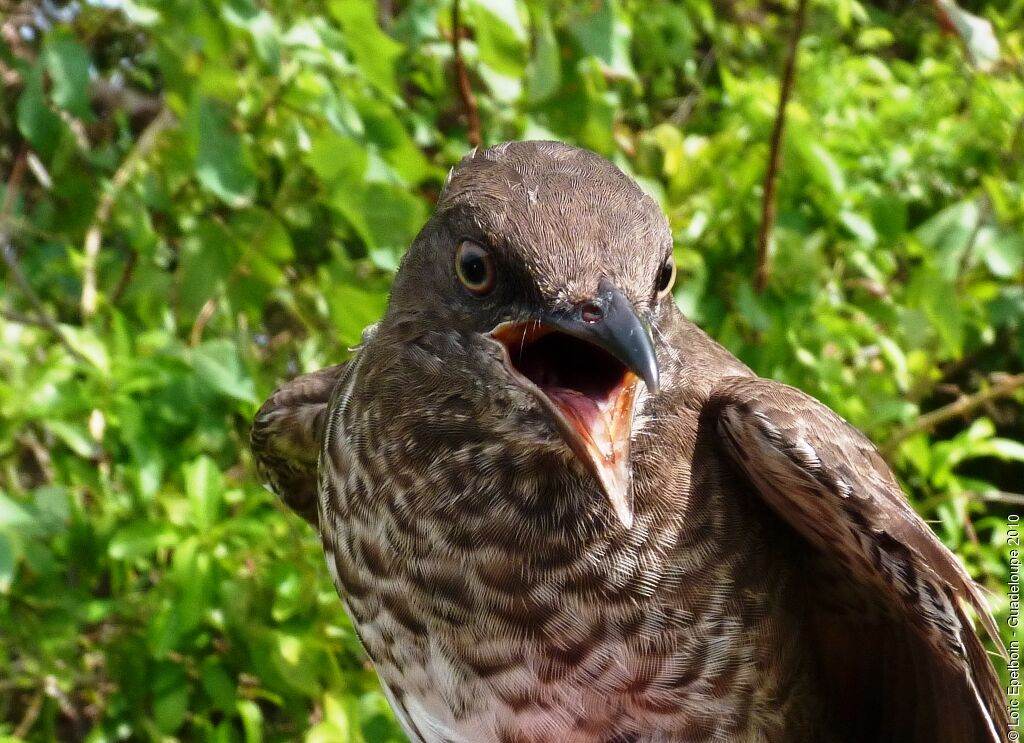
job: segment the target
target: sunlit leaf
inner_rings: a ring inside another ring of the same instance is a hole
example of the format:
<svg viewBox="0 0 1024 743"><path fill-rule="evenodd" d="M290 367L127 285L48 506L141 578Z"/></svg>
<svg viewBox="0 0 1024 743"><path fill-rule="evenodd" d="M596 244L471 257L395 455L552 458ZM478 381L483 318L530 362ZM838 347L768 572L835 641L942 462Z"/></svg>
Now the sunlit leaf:
<svg viewBox="0 0 1024 743"><path fill-rule="evenodd" d="M256 397L252 379L247 375L240 360L237 346L227 339L215 339L204 343L190 352L189 359L200 381L223 395L246 402L254 403L258 401Z"/></svg>
<svg viewBox="0 0 1024 743"><path fill-rule="evenodd" d="M573 28L574 34L585 51L596 57L609 72L626 77L632 77L634 72L629 53L631 31L628 25L621 18L615 0L598 0L582 13L577 24Z"/></svg>
<svg viewBox="0 0 1024 743"><path fill-rule="evenodd" d="M375 4L367 0L333 0L328 6L332 15L337 19L345 33L344 42L360 65L360 70L368 81L385 93L398 93L398 85L395 75L395 63L402 51L402 46L382 32L375 18Z"/></svg>
<svg viewBox="0 0 1024 743"><path fill-rule="evenodd" d="M256 180L252 159L247 147L234 128L225 105L210 98L200 97L195 106L194 137L197 143L196 175L200 183L230 206L238 207L249 203L255 194Z"/></svg>
<svg viewBox="0 0 1024 743"><path fill-rule="evenodd" d="M43 51L42 58L52 81L52 99L55 104L69 113L80 118L92 118L92 113L89 106L88 92L90 59L86 50L69 32L58 32L49 37Z"/></svg>

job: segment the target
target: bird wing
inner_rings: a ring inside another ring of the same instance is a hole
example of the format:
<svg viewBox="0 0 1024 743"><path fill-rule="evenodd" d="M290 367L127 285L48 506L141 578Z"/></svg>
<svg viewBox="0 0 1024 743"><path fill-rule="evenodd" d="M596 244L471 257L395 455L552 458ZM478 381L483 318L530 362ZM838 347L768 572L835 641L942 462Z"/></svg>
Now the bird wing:
<svg viewBox="0 0 1024 743"><path fill-rule="evenodd" d="M349 366L346 362L294 378L277 389L263 404L254 418L250 439L260 477L287 505L313 525L317 526L318 483L317 479L318 459L331 396L336 386L344 377Z"/></svg>
<svg viewBox="0 0 1024 743"><path fill-rule="evenodd" d="M854 740L929 741L933 743L993 743L1005 739L1011 724L997 674L964 608L969 605L1005 657L997 628L978 586L912 508L884 460L868 439L821 403L797 390L777 382L749 377L727 377L716 386L704 411L705 421L729 456L772 510L811 546L808 553L806 613L832 714L838 723L858 733Z"/></svg>

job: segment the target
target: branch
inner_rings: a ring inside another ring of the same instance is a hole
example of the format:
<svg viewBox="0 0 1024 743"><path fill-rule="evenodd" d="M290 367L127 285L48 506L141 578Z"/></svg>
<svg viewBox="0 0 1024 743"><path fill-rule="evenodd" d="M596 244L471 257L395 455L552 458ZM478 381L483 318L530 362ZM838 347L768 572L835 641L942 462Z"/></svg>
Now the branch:
<svg viewBox="0 0 1024 743"><path fill-rule="evenodd" d="M92 223L86 233L84 244L83 283L80 304L83 321L95 313L97 300L96 283L96 268L102 237L102 231L111 214L115 200L132 175L136 166L152 149L160 133L174 122L174 116L165 106L148 125L113 176L110 186L101 197Z"/></svg>
<svg viewBox="0 0 1024 743"><path fill-rule="evenodd" d="M959 263L956 282L959 289L966 281L970 262L982 228L985 226L991 206L988 194L984 194L977 200L977 214L975 222L962 253Z"/></svg>
<svg viewBox="0 0 1024 743"><path fill-rule="evenodd" d="M72 357L79 361L85 361L84 357L72 346L55 320L51 318L41 300L32 287L18 263L13 246L8 235L6 225L24 174L29 152L27 145L23 144L13 166L0 210L0 256L14 279L35 310L38 324L51 332L66 349Z"/></svg>
<svg viewBox="0 0 1024 743"><path fill-rule="evenodd" d="M795 80L798 44L803 32L806 18L807 0L798 0L783 76L771 140L769 161L763 185L762 205L755 280L755 288L758 293L763 292L767 285L770 271L769 245L776 215L776 189L778 172L781 165L783 137L787 104L791 95Z"/></svg>
<svg viewBox="0 0 1024 743"><path fill-rule="evenodd" d="M668 117L668 121L674 125L681 128L685 125L705 93L705 84L708 76L716 60L715 46L712 46L703 56L698 69L697 78L694 83L694 89L683 98L672 114Z"/></svg>
<svg viewBox="0 0 1024 743"><path fill-rule="evenodd" d="M969 413L993 400L1011 395L1020 389L1024 389L1024 374L1004 376L989 388L964 397L921 416L911 423L896 431L889 439L883 448L883 452L891 452L901 443L917 433L930 431L940 424Z"/></svg>
<svg viewBox="0 0 1024 743"><path fill-rule="evenodd" d="M15 739L20 739L26 737L28 733L37 720L42 709L45 698L45 694L41 691L34 694L21 719L13 731Z"/></svg>
<svg viewBox="0 0 1024 743"><path fill-rule="evenodd" d="M1001 491L996 491L992 492L971 492L967 494L970 499L979 501L1005 504L1020 507L1024 506L1024 494Z"/></svg>
<svg viewBox="0 0 1024 743"><path fill-rule="evenodd" d="M206 327L217 308L218 302L216 297L209 297L201 308L195 320L190 333L189 341L189 345L193 347L198 346L202 340L202 336Z"/></svg>
<svg viewBox="0 0 1024 743"><path fill-rule="evenodd" d="M453 61L460 97L467 122L467 139L473 148L479 147L482 141L481 126L477 101L472 89L460 45L462 33L462 28L460 16L460 0L453 0L452 11L452 39Z"/></svg>

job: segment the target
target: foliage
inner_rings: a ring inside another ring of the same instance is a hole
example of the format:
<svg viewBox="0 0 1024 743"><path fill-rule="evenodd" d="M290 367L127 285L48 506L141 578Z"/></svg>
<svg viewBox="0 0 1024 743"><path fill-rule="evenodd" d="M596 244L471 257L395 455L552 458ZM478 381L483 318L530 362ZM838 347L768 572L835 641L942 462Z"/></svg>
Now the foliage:
<svg viewBox="0 0 1024 743"><path fill-rule="evenodd" d="M123 0L62 6L10 3L0 48L0 162L6 174L0 228L13 244L0 304L0 740L401 741L334 593L311 532L258 486L246 444L250 415L278 380L339 360L383 309L390 278L454 162L469 148L452 62L450 5L422 0L295 2ZM488 144L511 138L565 138L611 157L662 201L676 235L682 309L761 373L797 385L835 408L882 445L922 514L989 589L1000 617L1008 611L1006 518L1024 481L1024 419L1020 389L918 431L918 415L997 384L1024 368L1024 85L1021 64L1024 3L978 3L969 9L992 22L1003 58L982 73L922 4L823 0L811 4L785 136L770 284L762 295L752 289L761 191L793 3L588 1L465 0L462 48Z"/></svg>

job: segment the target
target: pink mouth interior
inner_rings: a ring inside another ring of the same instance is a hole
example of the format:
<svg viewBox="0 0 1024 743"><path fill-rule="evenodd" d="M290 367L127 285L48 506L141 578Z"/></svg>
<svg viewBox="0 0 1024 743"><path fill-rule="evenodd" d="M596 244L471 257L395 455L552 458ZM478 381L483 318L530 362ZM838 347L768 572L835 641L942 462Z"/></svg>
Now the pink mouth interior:
<svg viewBox="0 0 1024 743"><path fill-rule="evenodd" d="M633 376L625 366L610 354L597 346L564 333L553 330L529 337L521 334L505 339L512 366L522 375L539 387L575 425L588 438L602 450L615 439L616 405L620 393ZM610 450L601 452L606 456L613 454Z"/></svg>

